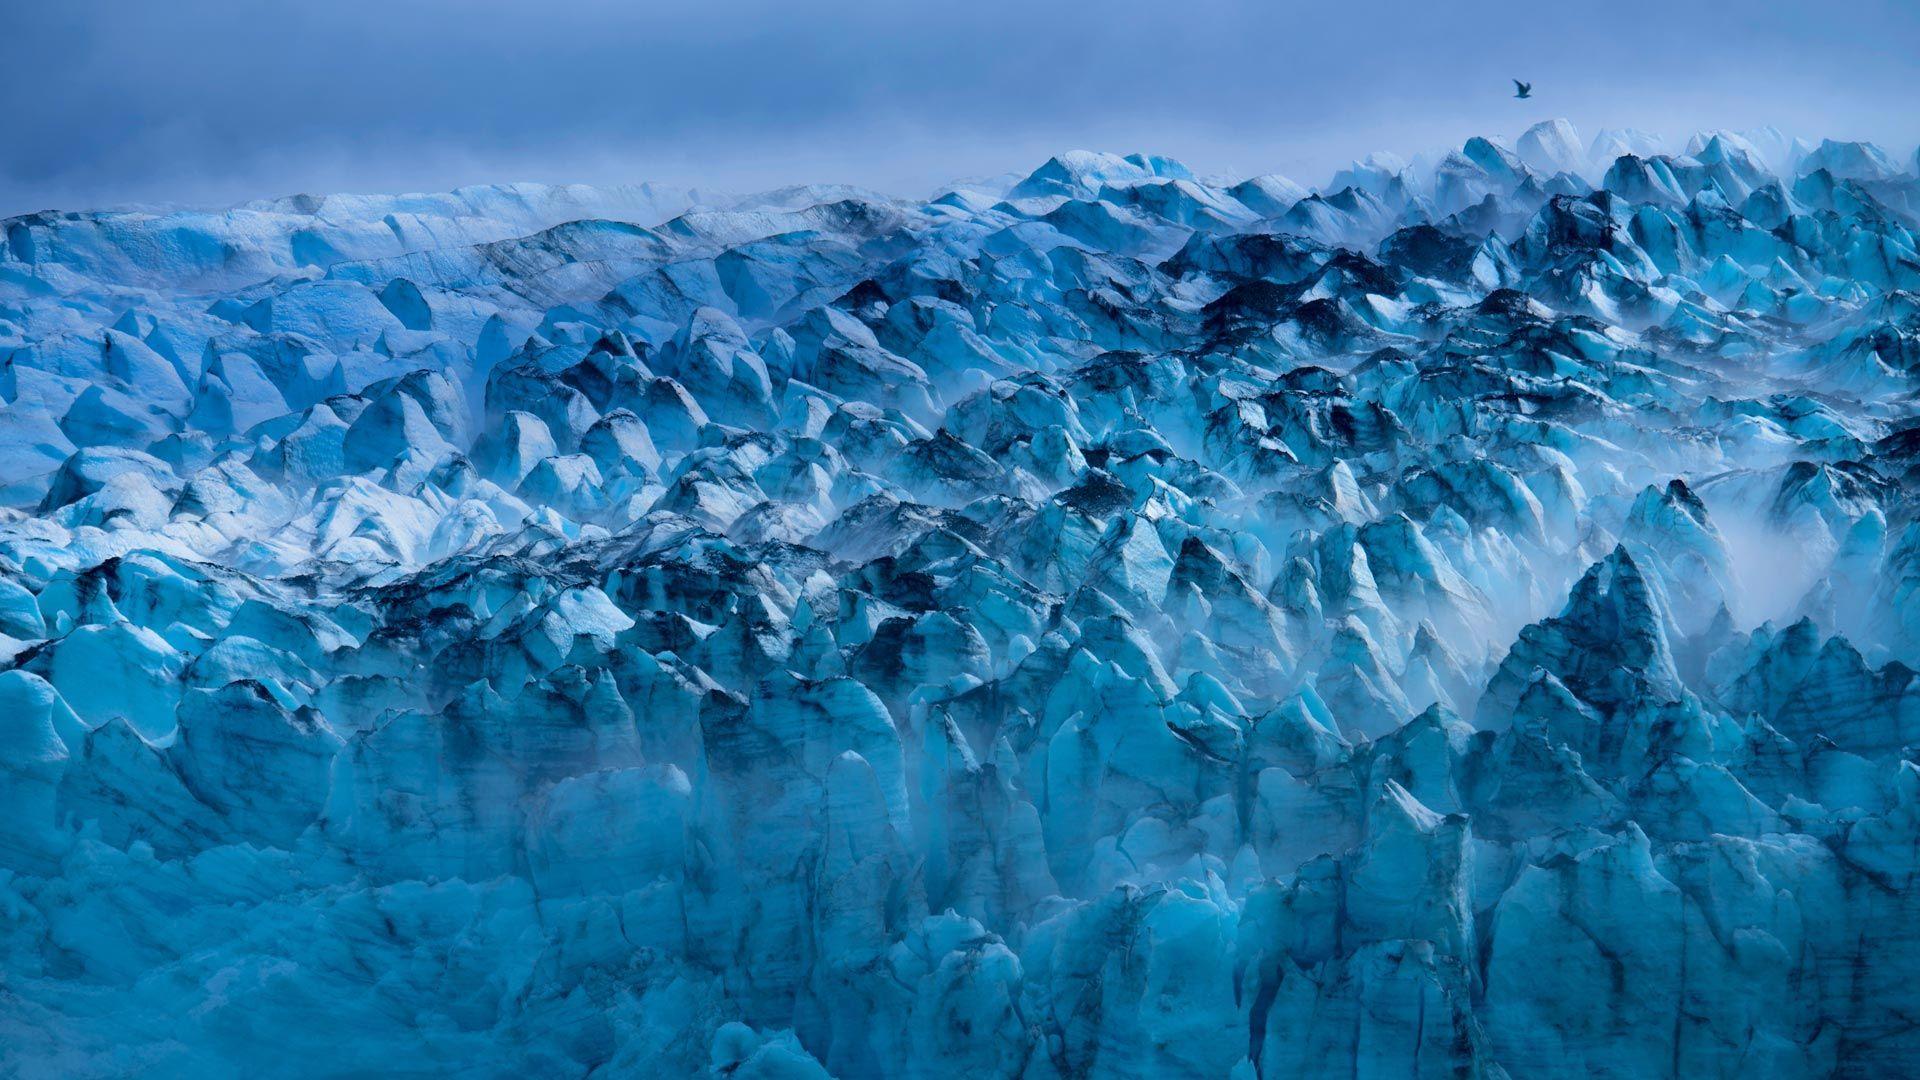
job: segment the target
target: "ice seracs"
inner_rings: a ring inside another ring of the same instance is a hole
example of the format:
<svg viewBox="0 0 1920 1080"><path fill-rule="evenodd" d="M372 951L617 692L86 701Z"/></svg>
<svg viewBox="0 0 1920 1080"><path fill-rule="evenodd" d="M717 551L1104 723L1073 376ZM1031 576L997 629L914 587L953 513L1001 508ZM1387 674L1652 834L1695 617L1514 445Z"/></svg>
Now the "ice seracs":
<svg viewBox="0 0 1920 1080"><path fill-rule="evenodd" d="M489 1072L740 1076L1884 1075L1916 1056L1920 806L1920 562L1913 379L1920 370L1920 165L1875 145L1723 130L1680 142L1552 122L1413 160L1371 154L1311 190L1275 174L1214 182L1165 157L1076 152L920 203L837 186L732 196L651 188L486 187L439 195L294 197L227 210L45 213L5 221L0 287L0 1073L112 1076Z"/></svg>

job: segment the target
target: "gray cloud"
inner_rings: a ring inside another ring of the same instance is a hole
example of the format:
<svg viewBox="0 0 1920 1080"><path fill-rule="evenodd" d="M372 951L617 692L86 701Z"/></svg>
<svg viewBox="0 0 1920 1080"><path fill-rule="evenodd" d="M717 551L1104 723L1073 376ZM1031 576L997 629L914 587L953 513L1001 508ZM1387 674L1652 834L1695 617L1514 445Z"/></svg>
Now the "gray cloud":
<svg viewBox="0 0 1920 1080"><path fill-rule="evenodd" d="M1917 135L1919 7L1905 3L1850 3L1843 18L1756 6L1621 1L1588 5L1151 2L1058 5L998 0L963 5L801 4L740 0L676 3L348 0L323 4L100 0L66 5L12 3L0 80L0 213L137 201L226 202L289 191L430 189L491 180L665 181L741 188L807 180L857 182L917 194L950 177L1030 167L1054 151L1079 146L1172 153L1209 172L1291 171L1308 180L1372 148L1412 152L1481 132L1512 135L1537 119L1566 115L1584 130L1629 125L1681 135L1694 128L1772 124L1794 133L1880 138L1904 155ZM1535 81L1537 100L1523 104L1509 98L1509 75Z"/></svg>

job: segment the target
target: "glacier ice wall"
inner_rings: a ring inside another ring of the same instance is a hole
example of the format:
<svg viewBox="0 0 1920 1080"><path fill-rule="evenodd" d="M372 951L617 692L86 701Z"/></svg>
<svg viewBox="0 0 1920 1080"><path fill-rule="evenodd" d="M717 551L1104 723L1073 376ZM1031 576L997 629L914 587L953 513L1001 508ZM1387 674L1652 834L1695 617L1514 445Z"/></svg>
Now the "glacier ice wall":
<svg viewBox="0 0 1920 1080"><path fill-rule="evenodd" d="M475 188L435 197L285 199L219 212L44 213L0 224L0 1075L485 1075L818 1077L1877 1076L1920 1060L1920 505L1913 496L1920 459L1920 168L1870 145L1712 132L1671 150L1628 130L1582 144L1564 121L1414 163L1373 156L1313 192L1277 175L1213 184L1165 158L1068 153L1009 186L911 203L841 188L729 198L654 189Z"/></svg>

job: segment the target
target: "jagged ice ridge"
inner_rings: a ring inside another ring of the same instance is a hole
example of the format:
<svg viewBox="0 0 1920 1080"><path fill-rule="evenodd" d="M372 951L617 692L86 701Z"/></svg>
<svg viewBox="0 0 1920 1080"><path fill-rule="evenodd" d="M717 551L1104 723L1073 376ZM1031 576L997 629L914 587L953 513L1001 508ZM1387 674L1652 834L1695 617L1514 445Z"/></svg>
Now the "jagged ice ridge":
<svg viewBox="0 0 1920 1080"><path fill-rule="evenodd" d="M1166 158L1067 153L1008 186L960 188L923 203L818 187L740 197L652 188L475 187L439 196L288 198L221 211L42 212L0 224L0 1072L24 1076L472 1075L822 1077L1881 1076L1920 1060L1920 502L1919 165L1869 145L1711 132L1673 150L1630 130L1583 141L1557 121L1410 163L1376 154L1312 192L1280 176L1206 183Z"/></svg>

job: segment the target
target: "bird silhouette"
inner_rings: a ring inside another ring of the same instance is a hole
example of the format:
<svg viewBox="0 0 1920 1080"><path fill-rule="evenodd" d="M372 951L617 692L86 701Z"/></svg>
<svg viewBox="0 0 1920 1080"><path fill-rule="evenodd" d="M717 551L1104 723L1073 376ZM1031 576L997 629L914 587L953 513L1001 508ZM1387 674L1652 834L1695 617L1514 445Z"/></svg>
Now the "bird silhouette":
<svg viewBox="0 0 1920 1080"><path fill-rule="evenodd" d="M1527 99L1531 97L1531 84L1516 79L1512 80L1516 88L1515 98L1520 99Z"/></svg>

